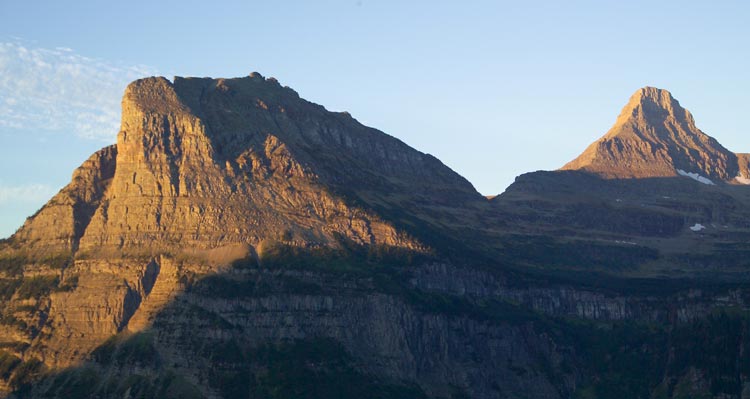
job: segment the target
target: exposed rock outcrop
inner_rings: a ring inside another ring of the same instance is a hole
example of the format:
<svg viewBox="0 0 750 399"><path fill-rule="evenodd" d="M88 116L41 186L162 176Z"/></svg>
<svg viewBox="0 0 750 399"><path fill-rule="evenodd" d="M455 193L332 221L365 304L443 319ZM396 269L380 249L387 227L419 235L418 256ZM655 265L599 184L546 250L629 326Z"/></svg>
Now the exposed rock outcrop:
<svg viewBox="0 0 750 399"><path fill-rule="evenodd" d="M18 245L34 253L35 257L60 254L70 255L77 250L80 241L94 213L100 205L115 173L117 150L116 146L108 146L94 154L73 173L72 181L50 200L36 215L29 217L13 238Z"/></svg>

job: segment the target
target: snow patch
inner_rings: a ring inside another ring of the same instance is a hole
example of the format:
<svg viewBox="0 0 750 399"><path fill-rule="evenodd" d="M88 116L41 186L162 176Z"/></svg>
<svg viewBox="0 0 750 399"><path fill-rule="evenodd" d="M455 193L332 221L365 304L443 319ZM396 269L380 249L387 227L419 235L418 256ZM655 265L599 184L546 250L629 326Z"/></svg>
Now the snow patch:
<svg viewBox="0 0 750 399"><path fill-rule="evenodd" d="M738 176L734 179L741 184L746 185L750 185L750 178L745 177L741 175Z"/></svg>
<svg viewBox="0 0 750 399"><path fill-rule="evenodd" d="M703 225L699 223L696 223L696 224L690 227L690 230L697 232L705 229L706 227Z"/></svg>
<svg viewBox="0 0 750 399"><path fill-rule="evenodd" d="M687 172L681 169L676 169L677 173L682 176L688 177L701 183L708 185L714 185L714 183L709 179L696 173L693 173Z"/></svg>

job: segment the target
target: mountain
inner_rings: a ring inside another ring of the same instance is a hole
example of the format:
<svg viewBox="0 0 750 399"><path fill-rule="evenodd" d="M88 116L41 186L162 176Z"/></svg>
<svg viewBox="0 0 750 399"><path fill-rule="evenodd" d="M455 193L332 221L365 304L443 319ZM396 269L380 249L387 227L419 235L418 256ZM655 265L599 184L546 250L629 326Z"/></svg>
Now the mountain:
<svg viewBox="0 0 750 399"><path fill-rule="evenodd" d="M50 252L160 251L185 248L208 249L239 243L256 247L265 239L280 237L307 245L327 245L335 241L338 234L358 243L375 243L411 248L421 245L372 213L368 207L353 205L352 198L386 206L409 208L429 214L433 205L481 202L482 198L468 182L433 157L414 150L398 140L360 124L346 113L327 112L323 107L303 100L292 90L258 74L239 79L175 79L174 84L163 78L150 78L134 82L127 88L123 100L122 125L116 145L98 152L75 172L73 180L13 237L17 243Z"/></svg>
<svg viewBox="0 0 750 399"><path fill-rule="evenodd" d="M705 178L731 181L748 177L746 157L730 152L715 140L698 129L691 113L683 108L668 91L651 87L644 87L633 94L628 103L622 110L613 127L601 138L589 146L579 157L562 167L562 170L582 170L594 173L606 178L636 178L665 177L694 174Z"/></svg>
<svg viewBox="0 0 750 399"><path fill-rule="evenodd" d="M64 282L74 277L79 288L68 294L52 297L45 323L66 334L66 339L47 341L43 356L51 364L68 365L82 348L91 349L103 339L140 320L147 320L179 285L174 274L162 298L152 308L141 303L162 282L154 280L176 259L195 263L194 274L202 275L239 259L259 259L279 246L318 251L365 246L425 254L432 250L407 228L399 228L400 221L377 212L395 209L417 216L408 221L413 231L423 218L447 219L473 204L486 202L468 182L432 156L418 152L393 137L364 126L345 113L335 113L299 98L296 92L256 73L248 77L235 79L175 78L174 83L159 77L135 81L126 88L122 103L122 123L116 144L100 150L75 171L71 182L23 225L12 238L7 257L23 264L56 264L40 273ZM54 267L64 268L67 275L55 276ZM180 264L182 278L189 267Z"/></svg>
<svg viewBox="0 0 750 399"><path fill-rule="evenodd" d="M523 174L504 194L486 199L470 183L437 160L380 131L362 125L346 113L330 112L270 78L255 73L238 79L146 78L129 84L122 101L122 125L115 144L96 152L73 173L72 180L0 247L0 392L19 398L522 398L612 398L745 397L750 390L750 329L748 281L750 194L742 184L750 156L730 153L696 128L690 116L666 91L647 88L636 93L612 130L564 170Z"/></svg>
<svg viewBox="0 0 750 399"><path fill-rule="evenodd" d="M502 194L492 200L497 217L507 221L513 234L522 233L522 239L512 235L505 238L506 253L510 250L512 259L533 266L543 262L556 268L585 270L581 265L609 274L671 278L744 279L747 251L744 244L750 235L750 193L744 185L747 167L747 155L733 153L697 128L690 112L681 107L668 91L645 86L634 93L610 130L575 159L556 171L523 174ZM555 248L550 259L540 259L539 253L550 253L526 244L528 240L542 242ZM561 263L559 252L568 247L578 248Z"/></svg>

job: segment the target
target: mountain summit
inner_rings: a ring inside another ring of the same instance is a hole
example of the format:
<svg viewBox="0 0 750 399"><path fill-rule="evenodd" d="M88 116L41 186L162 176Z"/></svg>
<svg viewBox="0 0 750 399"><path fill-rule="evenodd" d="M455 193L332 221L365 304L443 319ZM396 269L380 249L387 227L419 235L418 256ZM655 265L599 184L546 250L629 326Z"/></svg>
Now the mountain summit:
<svg viewBox="0 0 750 399"><path fill-rule="evenodd" d="M95 154L74 173L74 180L19 229L14 238L20 245L51 253L139 251L181 251L187 248L209 249L232 245L248 245L258 248L262 241L282 237L301 246L336 245L338 236L359 243L413 248L420 245L375 213L374 208L398 208L455 201L485 202L470 183L430 155L415 150L395 138L359 123L347 113L329 112L323 107L300 98L294 90L280 85L276 80L256 73L241 78L225 79L175 77L174 82L158 77L137 80L129 85L122 100L122 123L116 144Z"/></svg>
<svg viewBox="0 0 750 399"><path fill-rule="evenodd" d="M666 90L650 87L645 87L636 91L622 110L613 127L601 138L592 144L578 157L561 168L563 170L581 170L592 172L605 178L646 178L653 177L688 176L707 183L712 180L734 181L738 177L747 177L747 162L745 156L732 153L715 140L696 127L692 114L687 110Z"/></svg>

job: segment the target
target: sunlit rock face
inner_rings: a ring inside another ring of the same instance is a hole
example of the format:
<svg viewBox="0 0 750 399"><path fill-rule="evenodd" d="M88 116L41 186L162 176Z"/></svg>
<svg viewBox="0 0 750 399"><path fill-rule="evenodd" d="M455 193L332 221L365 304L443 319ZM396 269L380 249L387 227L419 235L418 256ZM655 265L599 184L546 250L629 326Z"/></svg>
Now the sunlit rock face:
<svg viewBox="0 0 750 399"><path fill-rule="evenodd" d="M174 84L163 78L148 78L131 83L123 98L122 126L115 146L96 155L81 168L70 185L15 235L20 240L54 240L61 249L80 249L83 253L127 249L160 250L190 248L208 249L236 242L258 246L263 239L283 234L300 243L331 244L333 234L341 234L357 242L412 247L420 245L395 231L393 227L362 207L353 206L339 192L353 196L375 193L384 204L417 203L421 197L436 203L443 201L481 201L471 185L431 156L417 152L396 139L362 125L347 114L327 112L323 107L300 99L295 92L259 75L237 79L176 79Z"/></svg>
<svg viewBox="0 0 750 399"><path fill-rule="evenodd" d="M645 87L635 92L621 112L612 128L601 138L589 146L579 157L565 165L561 170L582 170L592 172L606 178L639 178L676 176L679 170L689 173L694 173L709 179L732 181L739 173L741 168L747 170L747 161L742 167L737 155L726 149L714 139L697 128L691 113L682 107L668 91L651 87Z"/></svg>
<svg viewBox="0 0 750 399"><path fill-rule="evenodd" d="M14 236L15 241L23 244L26 249L33 249L34 253L51 255L74 252L78 247L79 240L96 210L101 204L102 198L114 175L117 152L116 146L112 145L96 152L73 173L72 181L49 201L38 213L28 219L22 227Z"/></svg>

